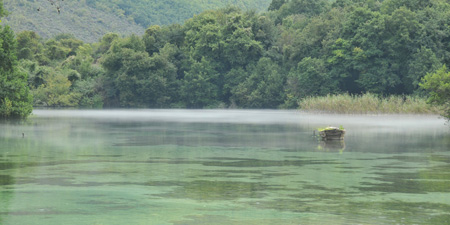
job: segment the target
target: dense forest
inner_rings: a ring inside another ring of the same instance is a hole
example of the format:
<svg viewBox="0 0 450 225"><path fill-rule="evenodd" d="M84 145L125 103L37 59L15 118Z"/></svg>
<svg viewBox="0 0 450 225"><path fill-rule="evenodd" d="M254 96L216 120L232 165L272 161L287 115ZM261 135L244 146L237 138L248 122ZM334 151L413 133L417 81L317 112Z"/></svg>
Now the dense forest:
<svg viewBox="0 0 450 225"><path fill-rule="evenodd" d="M28 74L28 84L34 97L34 106L126 107L177 108L223 108L227 107L250 108L297 108L300 100L306 97L340 93L359 94L368 92L380 95L425 95L424 87L448 103L448 92L442 91L442 87L450 88L450 81L446 67L450 62L450 0L335 0L274 0L270 3L268 12L260 13L231 6L215 10L205 11L182 23L162 26L150 25L143 35L131 35L124 37L115 33L108 33L95 43L85 43L71 34L62 34L50 39L43 39L33 31L23 31L16 34L17 44L18 72ZM432 86L435 79L439 86Z"/></svg>
<svg viewBox="0 0 450 225"><path fill-rule="evenodd" d="M10 26L17 32L28 30L34 31L40 36L46 39L53 37L61 33L71 33L78 39L82 40L89 43L97 42L102 36L109 32L113 32L127 36L133 33L140 35L144 33L145 29L152 25L159 25L182 24L187 19L205 10L216 9L230 5L237 6L245 10L266 11L271 0L167 0L163 1L151 0L113 0L4 0L5 8L11 12L8 17L4 18L4 22Z"/></svg>

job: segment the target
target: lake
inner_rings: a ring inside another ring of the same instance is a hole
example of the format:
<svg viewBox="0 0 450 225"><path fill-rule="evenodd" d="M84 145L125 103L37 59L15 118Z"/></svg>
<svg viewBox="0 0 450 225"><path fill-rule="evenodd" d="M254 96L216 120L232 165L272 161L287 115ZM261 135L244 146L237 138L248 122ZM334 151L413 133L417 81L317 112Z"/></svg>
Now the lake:
<svg viewBox="0 0 450 225"><path fill-rule="evenodd" d="M450 224L450 126L445 125L445 120L434 116L386 115L338 115L305 113L297 111L267 110L35 110L27 121L0 121L0 224L5 225L63 225L185 224L240 224L244 225L281 224ZM343 126L347 132L345 141L323 142L313 135L314 128L329 126Z"/></svg>

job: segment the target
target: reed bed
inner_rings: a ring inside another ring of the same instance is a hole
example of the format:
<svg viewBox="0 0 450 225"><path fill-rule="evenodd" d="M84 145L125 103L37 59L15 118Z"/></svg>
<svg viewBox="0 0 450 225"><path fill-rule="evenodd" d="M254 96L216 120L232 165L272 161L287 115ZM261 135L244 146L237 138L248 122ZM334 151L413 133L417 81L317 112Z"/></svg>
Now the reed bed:
<svg viewBox="0 0 450 225"><path fill-rule="evenodd" d="M410 96L391 96L384 98L379 97L376 95L371 93L367 93L362 95L354 95L346 94L330 95L318 97L310 97L300 100L299 104L301 109L307 111L347 114L441 114L442 112L438 107L427 104L426 99L425 98Z"/></svg>

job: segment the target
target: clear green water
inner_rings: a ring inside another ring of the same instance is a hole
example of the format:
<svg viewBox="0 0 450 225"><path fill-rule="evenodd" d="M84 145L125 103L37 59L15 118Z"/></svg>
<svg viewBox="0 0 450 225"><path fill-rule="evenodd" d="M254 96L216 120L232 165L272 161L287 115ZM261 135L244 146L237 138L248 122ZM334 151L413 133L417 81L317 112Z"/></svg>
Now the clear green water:
<svg viewBox="0 0 450 225"><path fill-rule="evenodd" d="M444 120L430 116L350 116L305 114L293 111L252 111L122 110L88 111L66 110L36 110L33 117L25 122L0 122L0 224L4 225L141 224L367 224L450 224L450 128L444 124ZM313 137L314 128L329 125L343 125L347 130L346 142L324 143Z"/></svg>

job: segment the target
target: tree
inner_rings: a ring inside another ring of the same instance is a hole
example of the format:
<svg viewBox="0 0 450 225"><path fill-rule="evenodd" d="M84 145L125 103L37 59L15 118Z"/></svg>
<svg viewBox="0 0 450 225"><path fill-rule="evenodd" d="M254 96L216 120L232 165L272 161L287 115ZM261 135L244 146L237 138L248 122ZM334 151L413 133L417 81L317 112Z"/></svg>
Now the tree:
<svg viewBox="0 0 450 225"><path fill-rule="evenodd" d="M16 117L23 118L28 116L32 111L32 98L27 83L27 74L18 69L18 62L16 56L16 51L17 43L14 37L13 31L7 26L3 27L0 27L0 117ZM0 2L0 6L2 6L3 2ZM0 11L1 15L4 11Z"/></svg>
<svg viewBox="0 0 450 225"><path fill-rule="evenodd" d="M434 53L441 63L448 65L450 64L450 45L448 45L448 41L450 38L450 28L446 22L450 20L450 4L446 1L435 1L431 7L428 7L421 11L417 11L417 20L421 23L422 27L422 31L419 36L416 40L418 46L425 47L429 49ZM424 73L422 76L426 74Z"/></svg>
<svg viewBox="0 0 450 225"><path fill-rule="evenodd" d="M286 104L288 106L296 105L295 104L297 100L310 96L321 96L337 92L338 88L337 81L330 76L325 66L325 63L320 59L308 57L299 62L296 68L292 69L288 76L287 87L287 92L288 98ZM290 101L295 101L295 102L288 102Z"/></svg>
<svg viewBox="0 0 450 225"><path fill-rule="evenodd" d="M416 41L421 33L421 24L418 22L416 13L404 7L402 7L392 12L392 14L386 17L385 22L386 27L385 36L383 43L384 48L382 48L389 60L390 67L393 73L402 80L397 84L394 84L395 90L388 90L389 93L394 94L402 94L404 93L409 94L413 93L414 81L417 89L417 80L411 80L408 72L409 68L408 68L411 57L416 49L420 49L420 47L416 45Z"/></svg>
<svg viewBox="0 0 450 225"><path fill-rule="evenodd" d="M398 8L405 7L413 11L417 10L421 10L432 5L433 0L385 0L382 5L381 9L384 13L389 14L398 9Z"/></svg>
<svg viewBox="0 0 450 225"><path fill-rule="evenodd" d="M164 56L156 52L150 56L146 50L144 41L134 35L127 38L114 40L107 54L102 57L102 65L106 71L105 92L106 94L105 99L110 106L135 107L162 107L168 105L170 99L167 93L168 81L172 81L176 76L176 69L172 63L166 58L170 56L168 48L164 52Z"/></svg>
<svg viewBox="0 0 450 225"><path fill-rule="evenodd" d="M430 95L429 100L428 98L429 103L436 104L442 106L444 111L443 116L450 120L450 73L445 65L438 70L434 73L429 73L424 77L422 79L420 86L426 90L428 90Z"/></svg>
<svg viewBox="0 0 450 225"><path fill-rule="evenodd" d="M185 23L186 33L186 46L185 46L195 60L198 61L205 57L209 60L222 61L222 56L223 46L224 42L220 27L218 23L216 13L208 11L189 20Z"/></svg>
<svg viewBox="0 0 450 225"><path fill-rule="evenodd" d="M357 50L354 67L360 75L356 81L363 90L379 94L392 94L399 90L398 88L401 84L401 76L397 71L399 64L395 62L399 59L390 55L391 51L389 47L389 41L392 36L391 31L387 29L389 27L388 22L388 16L376 12L372 13L369 12L370 18L368 21L359 24L355 34L352 40L352 45L358 48L354 49ZM368 8L363 11L368 11Z"/></svg>
<svg viewBox="0 0 450 225"><path fill-rule="evenodd" d="M328 0L290 0L290 1L284 4L279 8L278 13L278 17L277 22L281 22L282 20L283 19L291 15L298 14L303 14L309 16L315 16L320 14L326 10L329 5L330 4Z"/></svg>
<svg viewBox="0 0 450 225"><path fill-rule="evenodd" d="M94 64L94 60L92 56L93 54L93 50L92 46L88 44L83 44L85 45L79 46L74 55L68 57L62 62L61 67L65 69L69 69L74 70L80 74L80 79L85 79L98 76L104 72L99 66Z"/></svg>
<svg viewBox="0 0 450 225"><path fill-rule="evenodd" d="M210 62L205 58L200 61L196 61L192 59L192 66L190 70L185 73L184 81L181 90L182 95L185 103L188 108L203 108L215 104L217 100L218 92L218 87L214 84L213 80L217 79L218 75L217 71L215 71Z"/></svg>
<svg viewBox="0 0 450 225"><path fill-rule="evenodd" d="M272 1L269 6L268 10L271 11L275 11L279 9L280 9L281 6L287 2L287 0L272 0Z"/></svg>
<svg viewBox="0 0 450 225"><path fill-rule="evenodd" d="M110 48L113 42L119 38L119 35L115 33L107 33L101 38L100 42L96 44L96 49L95 54L97 57L106 53Z"/></svg>
<svg viewBox="0 0 450 225"><path fill-rule="evenodd" d="M247 69L248 77L234 89L232 91L233 94L232 99L238 106L246 108L276 108L283 103L284 97L283 86L285 82L281 72L280 74L281 68L274 62L271 59L262 57L255 66L249 66Z"/></svg>
<svg viewBox="0 0 450 225"><path fill-rule="evenodd" d="M294 30L295 37L292 41L289 50L285 52L290 66L295 67L304 57L321 58L331 47L335 41L341 34L343 19L345 18L343 13L338 10L332 10L325 14L320 15L308 20L307 24L304 27L300 28L297 34ZM293 32L288 30L287 32Z"/></svg>
<svg viewBox="0 0 450 225"><path fill-rule="evenodd" d="M52 71L52 72L44 76L44 83L37 88L33 91L35 98L35 105L48 106L78 106L79 101L82 96L78 93L71 92L71 88L72 84L65 75L58 71Z"/></svg>
<svg viewBox="0 0 450 225"><path fill-rule="evenodd" d="M0 0L0 18L6 15L7 12L5 11L3 3L3 0ZM0 21L1 23L1 19Z"/></svg>
<svg viewBox="0 0 450 225"><path fill-rule="evenodd" d="M438 70L442 65L442 64L436 56L434 52L427 48L423 47L419 49L418 48L417 52L412 55L408 67L407 76L405 77L403 82L407 92L412 93L415 91L421 90L419 84L421 80L427 73L431 73Z"/></svg>
<svg viewBox="0 0 450 225"><path fill-rule="evenodd" d="M269 48L272 44L271 35L274 34L273 25L269 25L270 20L264 17L259 17L256 13L248 12L243 12L239 8L233 7L228 7L217 11L207 11L187 21L185 25L185 45L181 48L196 62L204 62L209 64L206 68L212 69L202 70L205 75L201 75L203 79L207 79L217 90L216 99L224 103L230 103L230 84L225 83L234 79L225 78L231 71L240 68L245 68L251 64L255 64L263 55L265 50ZM191 69L190 60L186 60L188 66L185 70L189 76L184 76L184 78L192 78L199 75L192 74ZM200 81L200 77L192 80Z"/></svg>
<svg viewBox="0 0 450 225"><path fill-rule="evenodd" d="M19 60L23 59L27 59L40 62L40 64L45 64L43 63L49 60L46 57L43 53L44 51L43 46L41 42L41 38L33 31L23 31L19 33L18 32L17 37L18 46L17 49L18 53L17 56Z"/></svg>
<svg viewBox="0 0 450 225"><path fill-rule="evenodd" d="M48 40L45 44L45 48L46 56L47 57L51 60L62 60L66 58L71 50L70 48L63 46L62 46L60 42L54 39L50 39L52 40Z"/></svg>
<svg viewBox="0 0 450 225"><path fill-rule="evenodd" d="M330 76L338 81L338 85L340 90L353 94L361 93L361 89L356 82L358 78L360 73L356 68L358 67L358 62L359 58L364 57L362 54L361 49L357 47L353 47L349 41L339 38L334 43L331 48L331 54L329 54L326 64L329 71Z"/></svg>
<svg viewBox="0 0 450 225"><path fill-rule="evenodd" d="M260 42L254 40L253 34L250 27L246 28L242 27L237 27L229 34L224 34L225 38L223 46L223 51L225 60L229 63L231 67L239 66L243 66L248 64L256 59L260 58L263 49Z"/></svg>

